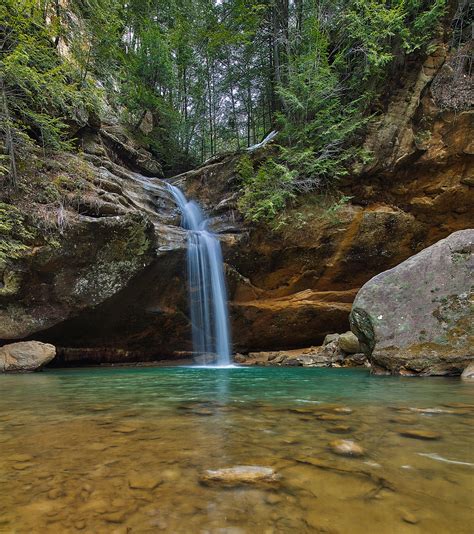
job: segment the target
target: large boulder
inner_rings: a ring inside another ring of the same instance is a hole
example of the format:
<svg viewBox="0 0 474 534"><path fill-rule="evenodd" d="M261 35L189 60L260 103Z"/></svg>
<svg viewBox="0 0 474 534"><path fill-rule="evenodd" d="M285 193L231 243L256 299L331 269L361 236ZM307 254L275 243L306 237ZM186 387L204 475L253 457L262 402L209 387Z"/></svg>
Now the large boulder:
<svg viewBox="0 0 474 534"><path fill-rule="evenodd" d="M474 358L473 307L474 230L462 230L454 233L410 258L394 268L377 275L364 285L355 299L350 318L352 330L359 338L362 348L371 361L374 373L438 375L458 375Z"/></svg>
<svg viewBox="0 0 474 534"><path fill-rule="evenodd" d="M56 354L56 349L54 345L43 343L36 341L28 341L9 344L0 348L0 372L29 372L36 371L40 369L54 358Z"/></svg>

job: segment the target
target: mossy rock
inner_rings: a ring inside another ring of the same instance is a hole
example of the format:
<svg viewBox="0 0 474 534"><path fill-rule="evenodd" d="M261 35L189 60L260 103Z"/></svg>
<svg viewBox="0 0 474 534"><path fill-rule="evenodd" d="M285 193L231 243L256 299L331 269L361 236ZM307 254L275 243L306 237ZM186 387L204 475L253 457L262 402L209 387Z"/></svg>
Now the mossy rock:
<svg viewBox="0 0 474 534"><path fill-rule="evenodd" d="M458 375L474 358L474 294L473 290L474 258L474 230L463 230L455 233L422 251L394 268L374 277L362 287L355 299L350 319L353 332L358 336L364 351L371 361L374 371L380 373L438 375Z"/></svg>

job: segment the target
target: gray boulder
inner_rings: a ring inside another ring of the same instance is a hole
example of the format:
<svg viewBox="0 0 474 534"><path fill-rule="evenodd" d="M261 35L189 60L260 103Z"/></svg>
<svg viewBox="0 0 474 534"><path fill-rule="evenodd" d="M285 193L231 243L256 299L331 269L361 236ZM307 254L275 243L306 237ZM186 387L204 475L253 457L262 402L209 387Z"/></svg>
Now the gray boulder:
<svg viewBox="0 0 474 534"><path fill-rule="evenodd" d="M358 337L362 347L372 364L373 373L384 374L459 375L474 359L473 307L474 241L474 230L462 230L454 233L410 258L394 268L377 275L364 285L356 296L350 316L351 329Z"/></svg>
<svg viewBox="0 0 474 534"><path fill-rule="evenodd" d="M56 356L56 349L53 345L34 341L27 341L10 344L0 347L0 372L29 372L36 371L51 361Z"/></svg>

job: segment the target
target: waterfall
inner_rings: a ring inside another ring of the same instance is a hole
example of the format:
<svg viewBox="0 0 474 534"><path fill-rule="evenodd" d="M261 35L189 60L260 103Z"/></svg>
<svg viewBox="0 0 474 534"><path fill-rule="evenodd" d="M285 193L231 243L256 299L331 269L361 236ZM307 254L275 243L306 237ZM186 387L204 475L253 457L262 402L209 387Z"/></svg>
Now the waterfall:
<svg viewBox="0 0 474 534"><path fill-rule="evenodd" d="M226 286L223 270L223 261L220 243L216 236L208 230L208 221L198 204L193 201L188 201L180 189L169 184L170 191L182 215L182 227L188 230L187 245L188 286L193 338L193 349L196 354L205 356L212 355L217 356L217 366L230 366L230 341Z"/></svg>

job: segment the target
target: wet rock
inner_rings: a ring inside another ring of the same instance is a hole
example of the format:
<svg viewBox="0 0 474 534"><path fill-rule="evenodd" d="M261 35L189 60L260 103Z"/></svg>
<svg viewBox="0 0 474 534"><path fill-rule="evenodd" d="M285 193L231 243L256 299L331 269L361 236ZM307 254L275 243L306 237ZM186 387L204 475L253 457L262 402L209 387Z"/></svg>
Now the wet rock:
<svg viewBox="0 0 474 534"><path fill-rule="evenodd" d="M114 432L127 434L130 433L137 431L137 427L133 426L126 425L122 425L113 430L115 431Z"/></svg>
<svg viewBox="0 0 474 534"><path fill-rule="evenodd" d="M401 514L401 517L403 521L409 524L417 524L419 521L419 519L416 515L409 511L403 510Z"/></svg>
<svg viewBox="0 0 474 534"><path fill-rule="evenodd" d="M355 299L350 318L352 330L356 333L375 373L438 375L458 375L474 360L474 341L471 333L472 323L472 279L474 264L474 230L461 230L429 247L395 267L376 276L364 285Z"/></svg>
<svg viewBox="0 0 474 534"><path fill-rule="evenodd" d="M334 412L344 414L350 414L354 411L349 407L343 406L339 407L335 407L334 409Z"/></svg>
<svg viewBox="0 0 474 534"><path fill-rule="evenodd" d="M474 362L468 365L463 371L461 375L461 379L468 381L474 381Z"/></svg>
<svg viewBox="0 0 474 534"><path fill-rule="evenodd" d="M130 488L135 489L152 490L161 484L163 480L161 476L154 475L149 473L145 473L133 471L128 475L128 483Z"/></svg>
<svg viewBox="0 0 474 534"><path fill-rule="evenodd" d="M356 335L350 331L349 331L339 336L338 341L340 349L349 354L355 354L361 352L361 348L358 339Z"/></svg>
<svg viewBox="0 0 474 534"><path fill-rule="evenodd" d="M201 483L208 485L215 483L224 485L233 486L243 484L272 484L277 482L280 478L276 472L270 467L254 466L234 466L236 467L225 468L214 470L208 470L201 474L200 479Z"/></svg>
<svg viewBox="0 0 474 534"><path fill-rule="evenodd" d="M359 457L364 455L365 453L364 449L359 445L355 442L351 440L344 440L340 439L330 442L329 445L331 451L338 455L345 456Z"/></svg>
<svg viewBox="0 0 474 534"><path fill-rule="evenodd" d="M365 354L363 353L356 353L348 355L344 358L343 365L345 367L370 367L370 363L369 363Z"/></svg>
<svg viewBox="0 0 474 534"><path fill-rule="evenodd" d="M23 342L13 343L0 347L0 372L30 372L39 370L56 356L56 349L53 345L36 341Z"/></svg>
<svg viewBox="0 0 474 534"><path fill-rule="evenodd" d="M323 343L323 347L324 346L334 341L336 341L339 339L340 335L341 334L327 334L324 339Z"/></svg>
<svg viewBox="0 0 474 534"><path fill-rule="evenodd" d="M346 434L351 432L352 430L351 426L345 425L337 425L327 429L328 432L338 434Z"/></svg>
<svg viewBox="0 0 474 534"><path fill-rule="evenodd" d="M107 513L102 516L105 521L111 523L123 523L126 518L127 515L125 511L118 511L114 512L111 512Z"/></svg>
<svg viewBox="0 0 474 534"><path fill-rule="evenodd" d="M400 435L406 437L423 440L437 440L441 438L441 434L433 431L420 429L411 429L409 430L404 430L400 432Z"/></svg>

